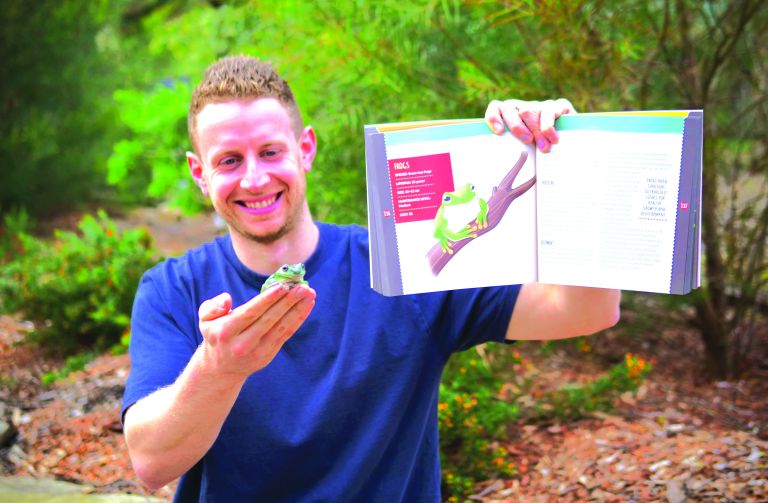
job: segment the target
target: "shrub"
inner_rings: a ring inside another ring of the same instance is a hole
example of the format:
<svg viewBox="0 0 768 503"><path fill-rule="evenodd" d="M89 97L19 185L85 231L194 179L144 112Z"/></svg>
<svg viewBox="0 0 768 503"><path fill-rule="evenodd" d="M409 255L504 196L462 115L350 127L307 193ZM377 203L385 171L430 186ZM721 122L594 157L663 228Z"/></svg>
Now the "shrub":
<svg viewBox="0 0 768 503"><path fill-rule="evenodd" d="M439 393L438 416L440 432L440 448L443 496L450 501L456 501L470 494L475 482L495 476L508 477L515 474L515 467L507 462L506 450L498 443L505 438L507 424L517 418L518 411L517 406L503 399L500 393L504 382L493 361L484 352L485 346L453 355L444 372ZM513 365L521 363L519 355L515 352L510 358ZM505 367L511 362L505 361Z"/></svg>
<svg viewBox="0 0 768 503"><path fill-rule="evenodd" d="M616 398L627 392L635 392L651 369L651 365L640 357L630 354L606 373L582 385L569 385L533 396L533 382L524 370L530 366L517 352L509 352L504 348L497 348L492 351L484 346L479 347L453 356L446 367L440 387L438 410L443 497L450 502L463 501L472 494L476 482L496 478L508 478L516 475L516 468L509 460L508 454L503 445L509 423L518 420L542 422L577 420L599 411L604 412L612 409ZM583 341L570 341L582 351L590 350Z"/></svg>
<svg viewBox="0 0 768 503"><path fill-rule="evenodd" d="M644 378L652 369L651 364L639 357L628 353L622 362L611 368L608 373L582 385L568 385L544 394L534 408L534 416L542 420L557 419L561 421L569 421L579 419L587 416L591 413L599 411L603 412L611 410L615 399L624 393L637 391Z"/></svg>
<svg viewBox="0 0 768 503"><path fill-rule="evenodd" d="M57 381L65 378L72 373L83 370L88 363L99 355L95 352L87 352L74 355L67 358L64 366L57 370L47 372L42 376L41 381L46 386L50 385Z"/></svg>
<svg viewBox="0 0 768 503"><path fill-rule="evenodd" d="M104 212L100 210L96 217L88 215L81 220L78 233L56 230L52 241L44 241L23 233L18 235L24 254L4 265L0 275L0 312L18 312L35 323L35 330L28 334L29 339L69 354L83 347L104 349L118 342L127 329L134 295L142 273L157 261L148 232L142 229L119 231Z"/></svg>
<svg viewBox="0 0 768 503"><path fill-rule="evenodd" d="M0 226L0 264L10 261L17 257L21 254L21 245L18 235L27 232L33 227L33 220L24 208L18 208L10 211L3 216L2 226Z"/></svg>

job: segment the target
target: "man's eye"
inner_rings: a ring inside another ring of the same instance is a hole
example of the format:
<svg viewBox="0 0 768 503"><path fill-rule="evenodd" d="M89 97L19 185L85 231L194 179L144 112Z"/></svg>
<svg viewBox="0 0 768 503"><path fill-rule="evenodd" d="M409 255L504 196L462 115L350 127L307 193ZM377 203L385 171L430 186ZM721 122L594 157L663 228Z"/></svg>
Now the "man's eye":
<svg viewBox="0 0 768 503"><path fill-rule="evenodd" d="M228 157L223 159L218 163L218 164L223 167L232 167L236 165L238 161L238 159L233 157Z"/></svg>
<svg viewBox="0 0 768 503"><path fill-rule="evenodd" d="M279 155L279 151L276 149L269 149L271 150L266 150L261 153L261 156L266 158L270 158L275 157Z"/></svg>

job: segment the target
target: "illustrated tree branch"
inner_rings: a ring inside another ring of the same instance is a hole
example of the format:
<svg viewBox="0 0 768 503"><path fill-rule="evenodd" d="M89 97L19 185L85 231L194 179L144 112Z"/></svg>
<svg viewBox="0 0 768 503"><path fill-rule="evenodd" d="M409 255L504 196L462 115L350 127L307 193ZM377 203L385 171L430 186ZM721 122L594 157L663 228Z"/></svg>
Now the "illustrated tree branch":
<svg viewBox="0 0 768 503"><path fill-rule="evenodd" d="M465 245L492 230L498 225L511 203L535 185L536 180L535 176L517 187L511 187L527 159L528 155L524 150L518 160L497 186L493 188L491 196L488 201L487 227L477 230L475 238L466 238L453 243L453 254L444 253L439 243L435 244L426 255L433 274L437 276L445 266ZM473 219L466 225L475 227L478 223Z"/></svg>

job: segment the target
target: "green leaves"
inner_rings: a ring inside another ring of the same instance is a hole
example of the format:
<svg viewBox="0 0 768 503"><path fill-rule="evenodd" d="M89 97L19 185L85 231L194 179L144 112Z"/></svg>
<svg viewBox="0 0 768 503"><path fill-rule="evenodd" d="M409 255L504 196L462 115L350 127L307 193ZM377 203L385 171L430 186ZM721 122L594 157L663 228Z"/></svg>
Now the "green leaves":
<svg viewBox="0 0 768 503"><path fill-rule="evenodd" d="M0 272L0 312L21 312L25 318L35 322L36 331L29 335L35 340L68 353L83 347L107 348L120 341L129 324L129 317L136 288L143 272L157 262L147 230L139 229L120 231L103 211L94 216L86 215L78 225L79 232L56 231L53 242L43 241L23 233L18 235L24 252L6 264Z"/></svg>
<svg viewBox="0 0 768 503"><path fill-rule="evenodd" d="M130 136L116 143L107 162L109 183L117 187L121 192L139 201L148 196L156 200L164 200L188 213L193 213L205 207L205 201L195 188L188 182L189 177L185 156L185 147L187 143L186 120L191 88L188 82L182 79L166 79L146 91L127 89L116 91L114 97L119 109L121 119L130 131Z"/></svg>
<svg viewBox="0 0 768 503"><path fill-rule="evenodd" d="M3 62L4 75L0 83L0 154L4 160L0 183L0 211L22 206L35 216L63 206L74 206L93 195L104 186L104 159L114 139L114 115L110 97L114 75L111 63L95 42L96 34L112 15L103 1L91 2L42 0L33 6L21 0L7 0L0 14L0 28L3 34L3 42L0 46L0 58Z"/></svg>
<svg viewBox="0 0 768 503"><path fill-rule="evenodd" d="M522 361L518 354L502 350L498 352L501 361L487 358L489 348L483 345L481 350L473 349L453 355L445 369L439 392L438 417L441 463L444 497L465 497L470 494L475 482L490 477L493 472L505 477L515 474L515 467L505 461L506 454L498 443L506 438L507 425L518 417L519 409L515 403L502 398L500 391L504 382L501 368L516 368Z"/></svg>

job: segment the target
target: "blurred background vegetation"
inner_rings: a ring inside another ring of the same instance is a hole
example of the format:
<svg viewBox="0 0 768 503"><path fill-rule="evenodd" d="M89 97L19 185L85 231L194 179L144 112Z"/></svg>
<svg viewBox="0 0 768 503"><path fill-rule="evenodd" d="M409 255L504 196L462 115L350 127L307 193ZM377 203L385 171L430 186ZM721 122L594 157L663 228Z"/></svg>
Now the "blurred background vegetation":
<svg viewBox="0 0 768 503"><path fill-rule="evenodd" d="M0 11L2 77L0 81L0 212L0 310L22 312L41 326L37 336L69 348L57 326L85 344L97 343L106 348L126 335L128 310L138 276L151 262L148 237L138 233L121 234L103 213L82 221L78 235L63 233L44 240L32 236L36 225L63 213L169 204L187 214L210 210L188 177L184 152L190 148L186 132L186 114L190 93L211 61L228 54L247 53L273 62L292 86L306 119L318 132L319 154L308 180L310 206L316 219L339 223L366 223L363 126L370 123L482 116L489 99L514 97L524 99L569 98L579 111L704 108L705 114L703 221L703 288L685 297L629 295L624 299L635 307L652 300L654 308L643 326L651 330L668 320L685 321L700 334L706 355L701 374L724 379L747 369L759 335L764 335L768 312L766 243L768 232L768 4L762 0L526 0L229 1L218 0L5 0Z"/></svg>
<svg viewBox="0 0 768 503"><path fill-rule="evenodd" d="M130 307L140 274L159 258L145 229L119 229L101 207L115 214L139 207L167 205L187 215L210 210L188 177L184 153L189 147L185 118L191 92L212 60L240 52L272 61L294 89L306 121L316 127L320 151L308 180L310 206L316 219L338 223L366 223L363 126L370 123L482 116L489 99L514 97L531 100L566 97L581 111L702 108L705 112L703 211L703 288L684 297L625 293L623 331L640 337L681 321L700 334L705 358L689 362L705 377L723 379L748 371L768 325L768 260L768 2L761 0L355 0L345 1L101 0L5 0L0 11L0 158L0 312L19 313L36 324L30 339L72 357L56 378L78 368L97 351L126 349ZM591 383L554 392L526 413L514 399L494 400L500 382L524 378L519 357L459 354L446 371L440 393L441 448L447 494L466 494L473 482L493 469L509 476L515 467L494 463L505 455L495 442L511 418L549 416L568 420L605 408L616 394L636 388L650 366L631 355ZM62 215L90 213L74 228L43 234L44 223Z"/></svg>

